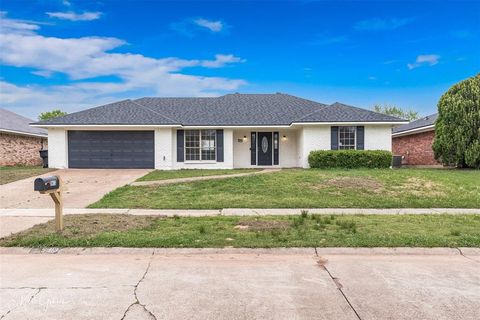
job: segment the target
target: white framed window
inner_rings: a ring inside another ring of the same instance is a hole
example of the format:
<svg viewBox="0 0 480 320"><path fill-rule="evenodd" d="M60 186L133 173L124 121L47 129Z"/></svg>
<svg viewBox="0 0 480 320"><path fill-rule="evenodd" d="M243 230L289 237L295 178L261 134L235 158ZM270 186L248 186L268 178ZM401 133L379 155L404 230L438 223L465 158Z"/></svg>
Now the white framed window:
<svg viewBox="0 0 480 320"><path fill-rule="evenodd" d="M216 161L216 130L185 130L185 161Z"/></svg>
<svg viewBox="0 0 480 320"><path fill-rule="evenodd" d="M343 150L356 149L356 127L354 126L340 126L338 132L338 134L339 150Z"/></svg>

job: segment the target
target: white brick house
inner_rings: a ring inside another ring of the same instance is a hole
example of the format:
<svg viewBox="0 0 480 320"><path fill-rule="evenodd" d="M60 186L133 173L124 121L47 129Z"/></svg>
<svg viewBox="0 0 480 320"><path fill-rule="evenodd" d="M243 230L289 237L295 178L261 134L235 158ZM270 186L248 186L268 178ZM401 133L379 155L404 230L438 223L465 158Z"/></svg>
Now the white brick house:
<svg viewBox="0 0 480 320"><path fill-rule="evenodd" d="M71 114L45 122L37 122L34 126L48 128L49 166L56 168L153 168L162 169L203 168L308 167L308 155L312 150L351 149L378 150L391 150L391 127L406 123L401 119L338 103L327 105L284 94L230 94L215 98L144 98L136 100L126 100Z"/></svg>

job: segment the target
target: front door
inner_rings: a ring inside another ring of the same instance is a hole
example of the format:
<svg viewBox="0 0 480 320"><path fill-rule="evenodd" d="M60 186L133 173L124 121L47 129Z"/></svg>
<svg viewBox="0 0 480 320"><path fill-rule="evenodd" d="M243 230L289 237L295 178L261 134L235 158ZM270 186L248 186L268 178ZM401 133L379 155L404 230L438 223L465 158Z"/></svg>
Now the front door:
<svg viewBox="0 0 480 320"><path fill-rule="evenodd" d="M258 165L271 166L272 164L273 153L272 146L272 132L258 132L257 143L257 145Z"/></svg>

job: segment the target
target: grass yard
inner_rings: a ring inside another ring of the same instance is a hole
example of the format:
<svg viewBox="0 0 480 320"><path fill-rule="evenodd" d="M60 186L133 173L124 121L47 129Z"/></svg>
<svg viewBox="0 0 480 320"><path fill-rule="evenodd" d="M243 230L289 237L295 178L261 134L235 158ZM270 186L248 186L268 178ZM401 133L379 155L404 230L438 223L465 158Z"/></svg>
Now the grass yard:
<svg viewBox="0 0 480 320"><path fill-rule="evenodd" d="M0 185L27 178L43 174L48 172L54 170L54 169L43 168L39 166L11 166L5 167L1 166L0 169Z"/></svg>
<svg viewBox="0 0 480 320"><path fill-rule="evenodd" d="M184 169L180 170L157 170L153 171L146 175L136 180L139 181L152 181L161 180L174 179L194 177L211 176L216 175L226 175L233 174L246 173L258 171L262 169L236 169L232 170L226 169L213 169L209 170L191 169Z"/></svg>
<svg viewBox="0 0 480 320"><path fill-rule="evenodd" d="M210 209L233 208L320 208L324 207L339 208L450 208L480 208L480 170L414 169L354 169L350 170L332 169L325 170L317 169L287 169L279 172L218 180L210 180L159 186L124 186L113 191L89 207L94 208L146 208L169 209Z"/></svg>
<svg viewBox="0 0 480 320"><path fill-rule="evenodd" d="M353 216L341 215L311 215L306 212L297 216L274 216L252 217L226 216L202 217L176 217L168 218L162 217L123 215L68 215L64 217L65 229L62 235L55 233L53 220L44 224L37 225L25 231L0 239L0 246L53 247L92 247L97 246L114 247L223 247L227 246L256 248L273 247L460 247L480 247L480 215L357 215Z"/></svg>

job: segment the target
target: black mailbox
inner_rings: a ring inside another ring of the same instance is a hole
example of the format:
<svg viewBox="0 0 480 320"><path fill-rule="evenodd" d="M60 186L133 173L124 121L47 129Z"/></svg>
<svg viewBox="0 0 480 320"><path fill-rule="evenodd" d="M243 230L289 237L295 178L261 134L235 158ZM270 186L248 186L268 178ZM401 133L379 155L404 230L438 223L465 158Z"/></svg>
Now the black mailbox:
<svg viewBox="0 0 480 320"><path fill-rule="evenodd" d="M34 184L34 191L46 191L51 190L58 189L60 184L59 179L57 176L49 176L51 177L39 178L35 179Z"/></svg>

